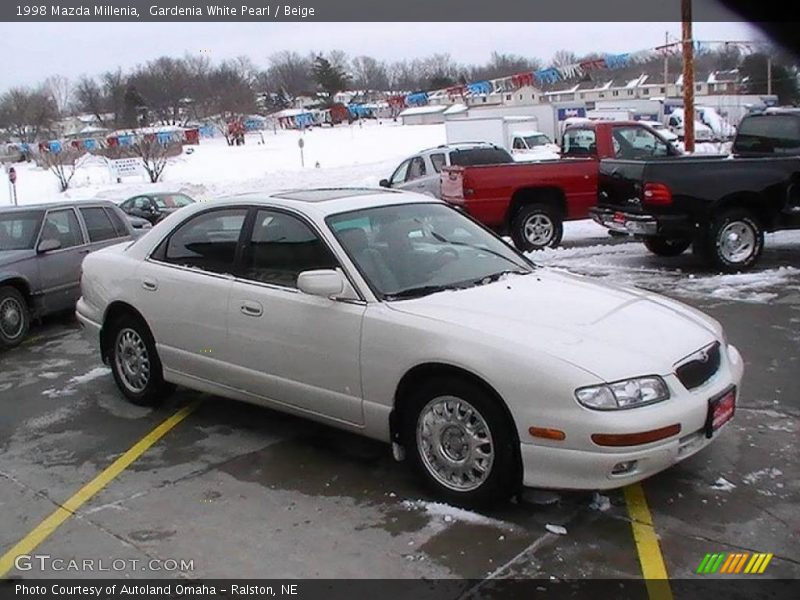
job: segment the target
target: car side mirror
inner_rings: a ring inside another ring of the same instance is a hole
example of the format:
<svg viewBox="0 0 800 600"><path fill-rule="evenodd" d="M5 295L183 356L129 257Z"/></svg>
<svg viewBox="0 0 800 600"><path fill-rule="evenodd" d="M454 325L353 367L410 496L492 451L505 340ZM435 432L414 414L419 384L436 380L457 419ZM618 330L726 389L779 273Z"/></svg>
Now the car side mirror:
<svg viewBox="0 0 800 600"><path fill-rule="evenodd" d="M37 253L44 253L60 249L61 247L61 243L59 240L50 238L52 239L47 239L41 240L37 247Z"/></svg>
<svg viewBox="0 0 800 600"><path fill-rule="evenodd" d="M388 179L381 179L378 186L386 188L390 188L390 183Z"/></svg>
<svg viewBox="0 0 800 600"><path fill-rule="evenodd" d="M344 290L344 281L343 277L339 271L331 269L320 269L318 270L311 270L302 272L298 275L297 284L298 289L302 292L311 295L329 298L341 294Z"/></svg>

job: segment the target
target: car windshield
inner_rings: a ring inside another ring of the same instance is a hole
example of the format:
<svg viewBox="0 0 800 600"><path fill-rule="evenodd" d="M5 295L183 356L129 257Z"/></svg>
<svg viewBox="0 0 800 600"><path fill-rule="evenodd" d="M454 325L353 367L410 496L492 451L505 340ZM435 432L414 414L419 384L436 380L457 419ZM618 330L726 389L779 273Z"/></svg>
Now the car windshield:
<svg viewBox="0 0 800 600"><path fill-rule="evenodd" d="M552 143L546 135L542 134L527 136L524 138L526 143L529 148L532 148L537 146L541 146Z"/></svg>
<svg viewBox="0 0 800 600"><path fill-rule="evenodd" d="M36 239L43 217L43 211L27 211L21 212L16 211L5 214L0 213L0 251L33 249Z"/></svg>
<svg viewBox="0 0 800 600"><path fill-rule="evenodd" d="M157 206L161 209L181 208L195 202L188 196L181 194L166 194L164 195L158 195L153 198Z"/></svg>
<svg viewBox="0 0 800 600"><path fill-rule="evenodd" d="M420 203L370 208L329 216L327 223L340 243L375 292L384 299L393 300L416 297L450 289L456 289L485 284L511 273L528 274L535 268L533 264L517 253L498 238L456 210L444 204Z"/></svg>

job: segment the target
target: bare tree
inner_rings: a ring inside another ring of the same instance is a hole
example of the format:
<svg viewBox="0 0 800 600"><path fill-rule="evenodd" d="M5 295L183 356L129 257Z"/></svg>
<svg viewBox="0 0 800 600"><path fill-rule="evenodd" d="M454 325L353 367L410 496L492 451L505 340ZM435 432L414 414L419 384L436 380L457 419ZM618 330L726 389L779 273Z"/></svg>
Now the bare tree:
<svg viewBox="0 0 800 600"><path fill-rule="evenodd" d="M311 74L311 61L294 52L283 51L270 56L270 76L277 86L289 94L295 96L304 91L312 90L315 86Z"/></svg>
<svg viewBox="0 0 800 600"><path fill-rule="evenodd" d="M578 61L577 55L573 52L568 50L561 49L556 52L551 60L551 64L557 67L561 66L565 66L577 63Z"/></svg>
<svg viewBox="0 0 800 600"><path fill-rule="evenodd" d="M29 143L38 140L41 134L49 133L58 113L56 105L48 91L43 86L35 89L21 88L13 88L0 97L0 127L5 127L12 136Z"/></svg>
<svg viewBox="0 0 800 600"><path fill-rule="evenodd" d="M493 52L489 61L484 65L471 67L469 71L471 80L479 80L494 79L504 77L523 72L537 70L541 68L542 64L540 60L528 58L516 55Z"/></svg>
<svg viewBox="0 0 800 600"><path fill-rule="evenodd" d="M71 146L64 146L55 151L52 150L39 153L36 160L38 166L48 169L57 177L59 184L60 192L64 192L68 190L72 179L76 171L80 165L80 160L83 153Z"/></svg>
<svg viewBox="0 0 800 600"><path fill-rule="evenodd" d="M360 56L353 59L352 64L352 70L353 84L357 89L366 90L386 90L390 88L388 72L386 65L372 57L368 56Z"/></svg>
<svg viewBox="0 0 800 600"><path fill-rule="evenodd" d="M208 79L208 94L204 104L216 127L225 138L229 145L233 145L233 139L229 126L232 122L240 122L250 113L256 110L256 98L252 83L255 78L255 70L250 63L237 59L233 61L225 61L211 72Z"/></svg>
<svg viewBox="0 0 800 600"><path fill-rule="evenodd" d="M73 98L73 88L69 79L62 75L53 75L44 80L44 87L49 93L56 107L59 116L66 115L71 106Z"/></svg>
<svg viewBox="0 0 800 600"><path fill-rule="evenodd" d="M150 133L136 136L131 147L133 154L141 159L144 168L151 182L155 183L159 181L167 164L169 156L174 153L175 148L180 146L174 142L164 143L158 139L158 135Z"/></svg>

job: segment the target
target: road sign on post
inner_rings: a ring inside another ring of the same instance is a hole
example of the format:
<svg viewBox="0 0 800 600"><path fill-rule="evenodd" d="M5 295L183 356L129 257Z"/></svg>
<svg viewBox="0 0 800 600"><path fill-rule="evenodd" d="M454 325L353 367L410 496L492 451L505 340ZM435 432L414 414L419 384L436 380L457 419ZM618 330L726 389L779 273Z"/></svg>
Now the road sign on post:
<svg viewBox="0 0 800 600"><path fill-rule="evenodd" d="M302 137L298 139L298 146L300 150L301 166L302 167L304 167L304 140Z"/></svg>
<svg viewBox="0 0 800 600"><path fill-rule="evenodd" d="M16 187L17 175L16 171L14 167L10 167L8 171L8 177L11 187L11 193L13 204L17 207L17 198Z"/></svg>

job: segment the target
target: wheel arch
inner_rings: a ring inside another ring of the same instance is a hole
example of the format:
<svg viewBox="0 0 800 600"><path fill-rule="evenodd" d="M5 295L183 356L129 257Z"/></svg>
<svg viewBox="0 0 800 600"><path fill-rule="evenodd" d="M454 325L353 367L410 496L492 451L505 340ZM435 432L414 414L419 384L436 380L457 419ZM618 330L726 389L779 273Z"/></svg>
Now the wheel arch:
<svg viewBox="0 0 800 600"><path fill-rule="evenodd" d="M440 377L459 377L464 379L483 390L498 403L507 419L514 436L514 442L518 446L520 441L516 425L507 404L497 390L482 377L464 368L441 362L425 362L417 365L408 370L399 381L395 391L393 406L390 416L390 429L392 442L400 443L402 439L401 425L403 421L404 412L410 404L411 394L425 382Z"/></svg>
<svg viewBox="0 0 800 600"><path fill-rule="evenodd" d="M112 342L108 325L118 318L123 315L130 315L140 320L149 328L146 320L140 312L127 302L121 301L114 301L107 307L103 318L100 336L100 344L101 356L104 362L108 361L110 346Z"/></svg>
<svg viewBox="0 0 800 600"><path fill-rule="evenodd" d="M22 275L12 275L14 274L3 277L0 277L0 287L11 287L17 290L24 298L30 311L34 308L31 287L29 282Z"/></svg>
<svg viewBox="0 0 800 600"><path fill-rule="evenodd" d="M567 204L565 195L562 189L555 186L542 186L540 187L526 187L518 189L512 194L506 219L507 226L510 226L516 216L523 207L536 204L544 204L554 209L561 217L563 221L567 214Z"/></svg>
<svg viewBox="0 0 800 600"><path fill-rule="evenodd" d="M750 212L758 219L759 223L764 229L769 231L774 229L774 216L770 208L768 199L758 192L752 191L741 191L725 196L714 203L709 214L708 221L710 222L714 216L724 211L737 208L747 210Z"/></svg>

